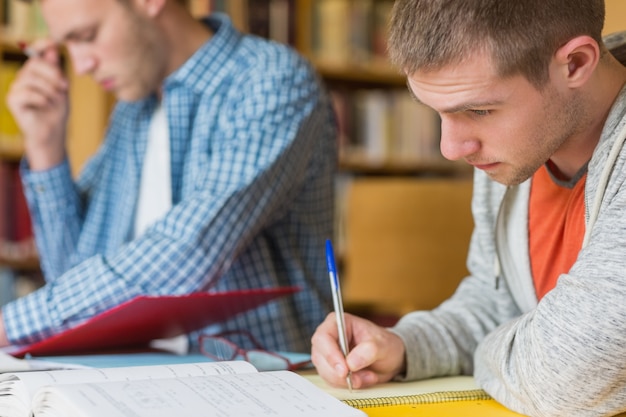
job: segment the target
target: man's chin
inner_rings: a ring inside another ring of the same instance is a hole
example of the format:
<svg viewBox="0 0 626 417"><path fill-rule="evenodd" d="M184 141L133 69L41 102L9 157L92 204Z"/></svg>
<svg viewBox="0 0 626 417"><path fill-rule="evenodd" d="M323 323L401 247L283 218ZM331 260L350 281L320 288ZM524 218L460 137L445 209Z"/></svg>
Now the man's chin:
<svg viewBox="0 0 626 417"><path fill-rule="evenodd" d="M120 89L113 92L116 99L120 101L130 102L137 101L141 100L146 98L149 94L142 91L135 90L129 89Z"/></svg>
<svg viewBox="0 0 626 417"><path fill-rule="evenodd" d="M490 179L501 184L505 186L516 186L526 181L530 176L525 176L519 175L515 176L509 175L508 176L501 173L486 172Z"/></svg>

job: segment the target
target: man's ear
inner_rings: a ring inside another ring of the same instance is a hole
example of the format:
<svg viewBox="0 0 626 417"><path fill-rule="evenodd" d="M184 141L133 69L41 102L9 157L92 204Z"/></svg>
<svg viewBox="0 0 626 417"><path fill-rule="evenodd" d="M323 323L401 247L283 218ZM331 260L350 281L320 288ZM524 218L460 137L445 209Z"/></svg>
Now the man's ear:
<svg viewBox="0 0 626 417"><path fill-rule="evenodd" d="M600 49L598 44L591 36L576 36L558 49L555 54L555 60L561 75L570 88L578 87L586 83L593 73L597 66L600 59Z"/></svg>

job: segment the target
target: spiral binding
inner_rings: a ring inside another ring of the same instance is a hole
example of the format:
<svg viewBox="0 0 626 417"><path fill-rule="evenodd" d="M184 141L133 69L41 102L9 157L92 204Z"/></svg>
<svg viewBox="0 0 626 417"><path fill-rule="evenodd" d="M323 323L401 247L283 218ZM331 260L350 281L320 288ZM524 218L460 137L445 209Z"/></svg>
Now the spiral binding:
<svg viewBox="0 0 626 417"><path fill-rule="evenodd" d="M355 408L361 409L377 407L405 405L417 405L438 403L460 401L468 401L491 400L492 398L482 389L474 390L451 391L428 393L412 395L385 397L380 397L360 399L346 399L341 401Z"/></svg>

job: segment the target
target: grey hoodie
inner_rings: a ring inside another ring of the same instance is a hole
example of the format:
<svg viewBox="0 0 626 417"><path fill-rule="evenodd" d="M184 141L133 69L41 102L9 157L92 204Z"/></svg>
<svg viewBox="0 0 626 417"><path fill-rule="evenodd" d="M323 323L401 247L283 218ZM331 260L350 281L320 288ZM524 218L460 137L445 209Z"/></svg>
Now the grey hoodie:
<svg viewBox="0 0 626 417"><path fill-rule="evenodd" d="M530 180L511 188L492 181L481 171L475 171L472 208L475 224L468 256L469 276L465 278L453 296L433 311L413 312L402 318L392 330L402 338L407 349L407 380L459 374L473 374L479 385L497 400L512 410L535 417L561 416L574 417L611 416L626 411L626 147L623 143L626 135L626 89L623 89L610 112L599 142L589 163L585 191L586 226L587 230L586 243L569 272L560 276L556 287L539 302L535 294L530 267L527 226ZM593 206L596 195L602 196L601 202Z"/></svg>

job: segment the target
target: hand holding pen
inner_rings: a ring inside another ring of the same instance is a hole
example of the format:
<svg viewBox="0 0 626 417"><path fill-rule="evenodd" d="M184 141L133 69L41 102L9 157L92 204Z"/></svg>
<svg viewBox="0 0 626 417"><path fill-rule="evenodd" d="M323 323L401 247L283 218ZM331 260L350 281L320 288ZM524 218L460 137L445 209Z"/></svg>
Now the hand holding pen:
<svg viewBox="0 0 626 417"><path fill-rule="evenodd" d="M319 375L329 384L337 387L348 385L349 388L357 389L388 381L406 371L404 342L393 332L368 320L343 312L340 289L335 290L335 280L339 284L331 243L327 241L327 261L333 294L335 309L339 314L329 314L324 322L319 325L312 338L311 358Z"/></svg>

